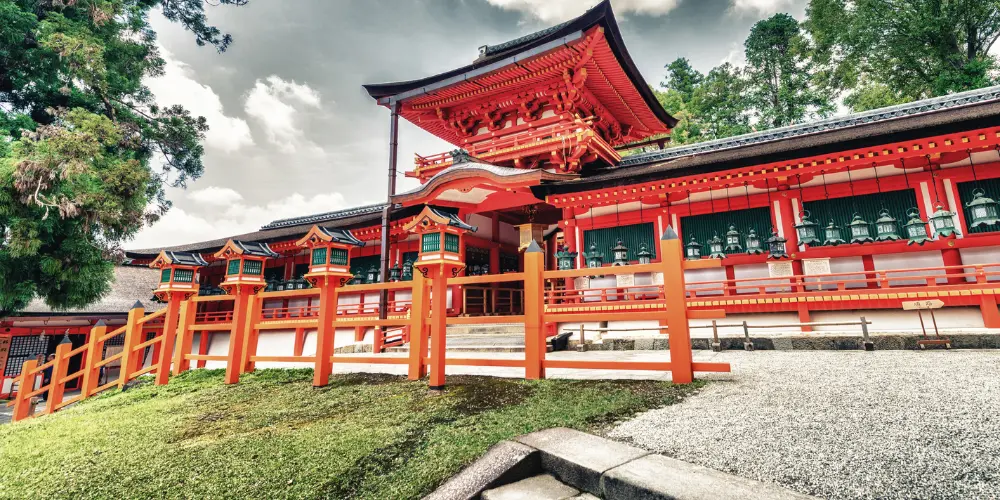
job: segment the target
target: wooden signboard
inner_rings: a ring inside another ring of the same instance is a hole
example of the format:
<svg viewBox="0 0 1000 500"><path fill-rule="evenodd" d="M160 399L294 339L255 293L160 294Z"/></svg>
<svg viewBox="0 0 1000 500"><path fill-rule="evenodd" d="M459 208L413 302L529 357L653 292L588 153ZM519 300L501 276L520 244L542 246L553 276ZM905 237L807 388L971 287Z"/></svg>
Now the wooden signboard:
<svg viewBox="0 0 1000 500"><path fill-rule="evenodd" d="M769 261L768 264L769 277L773 278L790 277L794 275L793 267L791 261Z"/></svg>
<svg viewBox="0 0 1000 500"><path fill-rule="evenodd" d="M802 259L803 271L804 275L818 275L831 274L830 258L815 258L813 259Z"/></svg>
<svg viewBox="0 0 1000 500"><path fill-rule="evenodd" d="M8 335L9 336L0 336L0 377L2 377L4 371L7 363L11 342L12 337Z"/></svg>
<svg viewBox="0 0 1000 500"><path fill-rule="evenodd" d="M929 300L907 301L902 302L903 310L930 310L942 308L944 306L944 302L938 299L927 299Z"/></svg>

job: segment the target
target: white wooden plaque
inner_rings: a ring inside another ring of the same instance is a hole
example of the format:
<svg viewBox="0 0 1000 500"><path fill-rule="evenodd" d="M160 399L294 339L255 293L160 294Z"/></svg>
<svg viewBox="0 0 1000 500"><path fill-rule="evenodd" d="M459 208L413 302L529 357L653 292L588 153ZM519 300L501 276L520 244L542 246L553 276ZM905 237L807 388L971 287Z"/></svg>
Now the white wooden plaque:
<svg viewBox="0 0 1000 500"><path fill-rule="evenodd" d="M794 275L792 263L791 261L769 261L768 263L769 277L775 278L790 277Z"/></svg>
<svg viewBox="0 0 1000 500"><path fill-rule="evenodd" d="M830 258L816 258L812 259L802 259L803 267L803 273L806 275L823 275L831 273Z"/></svg>
<svg viewBox="0 0 1000 500"><path fill-rule="evenodd" d="M574 278L574 288L579 290L580 289L590 289L590 278L585 276L583 277L578 277Z"/></svg>
<svg viewBox="0 0 1000 500"><path fill-rule="evenodd" d="M635 284L634 274L617 274L616 277L616 286L621 287L627 287L634 286Z"/></svg>

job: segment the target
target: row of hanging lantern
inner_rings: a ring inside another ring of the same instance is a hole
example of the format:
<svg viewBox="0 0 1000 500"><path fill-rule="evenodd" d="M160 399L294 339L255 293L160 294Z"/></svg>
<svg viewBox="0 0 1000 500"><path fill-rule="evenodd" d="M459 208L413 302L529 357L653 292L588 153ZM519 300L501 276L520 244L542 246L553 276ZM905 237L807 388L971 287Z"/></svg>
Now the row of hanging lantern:
<svg viewBox="0 0 1000 500"><path fill-rule="evenodd" d="M576 258L579 254L576 252L570 252L566 247L562 247L556 252L557 266L558 270L569 270L574 269L574 263ZM612 266L624 266L629 264L628 254L629 250L627 246L619 239L611 250L613 257ZM600 252L596 244L592 243L588 252L584 253L587 268L598 268L604 266L604 253ZM645 244L641 244L639 250L636 254L638 259L638 264L650 264L653 254L648 249Z"/></svg>
<svg viewBox="0 0 1000 500"><path fill-rule="evenodd" d="M879 217L875 222L876 237L871 236L871 225L860 214L855 213L848 227L851 244L903 240L899 232L898 222L885 207L879 211ZM815 246L820 245L834 246L847 243L842 234L841 228L831 219L828 225L823 228L823 242L819 238L818 224L809 219L810 213L804 210L801 222L794 225L800 244ZM932 239L927 233L928 222L921 219L917 208L911 208L907 213L908 221L903 227L909 244L921 245ZM938 205L929 219L930 229L934 236L948 237L956 233L954 222L955 213L947 210Z"/></svg>
<svg viewBox="0 0 1000 500"><path fill-rule="evenodd" d="M716 233L708 242L709 252L709 258L725 258L728 252L744 252L749 254L758 255L765 253L762 242L755 229L751 228L744 240L745 248L740 243L741 234L734 226L730 226L724 242ZM782 259L788 257L786 247L787 240L779 235L776 231L772 231L772 236L763 242L767 244L767 252L772 259ZM693 236L690 241L685 247L685 254L687 259L694 260L702 258L702 251L703 245L698 243Z"/></svg>
<svg viewBox="0 0 1000 500"><path fill-rule="evenodd" d="M408 281L412 280L413 274L413 262L408 259L401 265L397 260L396 264L389 269L389 282ZM380 280L380 273L377 267L372 266L366 271L362 269L355 270L353 284L365 284L378 283Z"/></svg>

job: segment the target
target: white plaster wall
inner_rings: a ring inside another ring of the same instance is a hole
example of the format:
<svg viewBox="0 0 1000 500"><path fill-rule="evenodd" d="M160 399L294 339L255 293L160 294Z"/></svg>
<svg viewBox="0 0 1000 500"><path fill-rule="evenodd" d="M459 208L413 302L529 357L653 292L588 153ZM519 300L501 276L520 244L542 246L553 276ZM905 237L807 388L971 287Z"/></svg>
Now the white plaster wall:
<svg viewBox="0 0 1000 500"><path fill-rule="evenodd" d="M728 314L726 318L715 320L718 325L737 325L735 326L719 326L719 335L725 337L743 337L742 321L747 321L748 325L798 325L798 313L790 312L782 312L780 313L745 314ZM751 337L763 337L781 335L795 334L801 331L798 326L781 327L764 329L760 328L749 329ZM689 321L690 326L699 328L691 328L691 338L712 338L711 320L694 319Z"/></svg>
<svg viewBox="0 0 1000 500"><path fill-rule="evenodd" d="M580 337L579 331L581 324L585 329L585 339L589 340L593 340L597 338L597 332L591 331L601 326L599 322L571 322L569 323L558 323L556 332L560 334L568 330L572 330L573 334L570 339L579 341Z"/></svg>
<svg viewBox="0 0 1000 500"><path fill-rule="evenodd" d="M873 255L874 266L876 270L901 270L934 267L940 267L944 265L942 256L939 251L930 251L926 252L908 252L893 254ZM912 280L900 279L889 279L890 286L922 285L927 283L925 279ZM905 272L892 273L892 276L899 277L920 275L924 276L931 275L944 275L944 272L917 271ZM947 283L944 277L936 279L938 283Z"/></svg>
<svg viewBox="0 0 1000 500"><path fill-rule="evenodd" d="M768 264L764 263L759 264L752 264L740 266L734 266L734 277L738 279L769 278ZM737 283L741 287L748 287L760 285L760 288L741 288L737 293L744 294L756 294L765 291L771 292L788 290L788 287L775 286L767 287L763 285L774 284L774 280L763 279Z"/></svg>
<svg viewBox="0 0 1000 500"><path fill-rule="evenodd" d="M862 315L873 324L869 326L869 333L897 333L901 332L916 333L921 332L919 316L916 311L888 310L847 310L843 311L819 311L811 313L812 321L817 322L837 322L858 321ZM953 331L985 328L979 307L949 307L934 311L939 330L944 331ZM860 326L822 326L813 328L815 331L832 332L843 332L861 334ZM927 330L932 335L933 327L930 315L926 310L923 315Z"/></svg>
<svg viewBox="0 0 1000 500"><path fill-rule="evenodd" d="M230 336L229 332L222 331L224 332L211 332L210 340L207 355L218 356L227 356L228 354ZM226 368L226 361L207 361L205 367L210 369L215 368Z"/></svg>
<svg viewBox="0 0 1000 500"><path fill-rule="evenodd" d="M258 340L257 355L264 356L294 356L294 348L295 330L269 330L267 331L261 331ZM301 368L314 366L307 362L299 363L277 362L256 362L256 368Z"/></svg>
<svg viewBox="0 0 1000 500"><path fill-rule="evenodd" d="M806 289L811 291L823 289L826 290L833 290L837 289L836 285L824 285L827 283L845 279L850 279L865 280L863 259L859 256L854 256L850 257L830 258L830 270L832 274L858 272L858 274L853 274L846 276L825 277L823 276L810 277L805 280L810 283L819 283L815 285L807 285ZM867 288L866 282L859 282L847 284L847 289L858 288Z"/></svg>
<svg viewBox="0 0 1000 500"><path fill-rule="evenodd" d="M959 249L963 264L1000 264L1000 247L981 247L979 248L969 248ZM1000 267L988 267L984 270L988 272L996 272L1000 271ZM989 282L1000 281L1000 276L993 276L988 278ZM976 277L968 277L966 281L974 282ZM975 272L974 268L967 268L965 272Z"/></svg>
<svg viewBox="0 0 1000 500"><path fill-rule="evenodd" d="M688 290L694 290L715 287L715 284L706 284L704 285L692 284L693 282L712 281L721 281L726 279L725 268L709 268L707 269L684 270L684 275ZM722 291L714 291L710 292L699 293L698 296L704 296L721 295Z"/></svg>

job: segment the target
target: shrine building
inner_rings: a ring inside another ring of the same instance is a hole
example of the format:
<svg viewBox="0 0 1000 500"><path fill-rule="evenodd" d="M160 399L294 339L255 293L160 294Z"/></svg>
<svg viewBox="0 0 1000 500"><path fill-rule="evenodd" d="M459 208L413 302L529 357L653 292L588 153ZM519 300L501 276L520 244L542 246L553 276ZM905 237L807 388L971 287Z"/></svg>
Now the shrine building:
<svg viewBox="0 0 1000 500"><path fill-rule="evenodd" d="M786 324L775 332L816 335L837 329L808 325L867 317L873 332L920 331L916 315L900 307L905 300L932 299L945 302L936 319L941 328L982 332L1000 328L994 285L1000 280L1000 221L996 199L1000 196L1000 86L685 146L668 147L671 128L678 123L662 107L630 57L608 1L569 21L504 43L483 46L469 65L416 80L363 86L376 105L388 108L394 134L399 117L452 144L453 150L418 155L405 175L420 181L419 188L393 195L390 202L273 221L254 232L168 247L129 251L130 262L162 269L159 295L210 296L247 284L254 293L293 289L303 292L262 300L262 318L315 315L319 297L309 292L316 275L345 275L353 283L410 280L419 251L443 253L464 261L464 276L521 272L524 250L533 240L546 251L546 269L595 268L593 276L547 283L545 307L566 311L625 311L643 307L642 298L656 295L657 276L601 277L599 267L659 261L657 240L670 226L683 239L687 259L721 259L721 267L686 270L688 307L726 310L726 323ZM522 315L524 296L516 283L485 283L448 286L448 316ZM242 318L229 301L199 302L193 351L201 355L226 352L229 326L212 327ZM381 300L377 291L339 294L337 317L405 314L408 297L398 294ZM270 330L260 335L258 351L301 355L315 346L315 329ZM399 341L389 332L358 328L337 330L335 348L382 349ZM422 212L438 222L443 234L414 234L407 226ZM611 321L605 326L638 327L658 332L657 322ZM579 322L546 326L550 333L580 326Z"/></svg>

